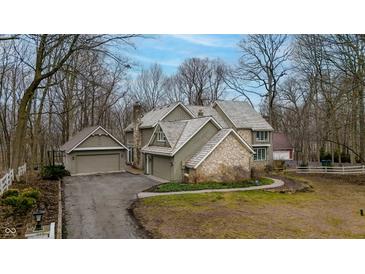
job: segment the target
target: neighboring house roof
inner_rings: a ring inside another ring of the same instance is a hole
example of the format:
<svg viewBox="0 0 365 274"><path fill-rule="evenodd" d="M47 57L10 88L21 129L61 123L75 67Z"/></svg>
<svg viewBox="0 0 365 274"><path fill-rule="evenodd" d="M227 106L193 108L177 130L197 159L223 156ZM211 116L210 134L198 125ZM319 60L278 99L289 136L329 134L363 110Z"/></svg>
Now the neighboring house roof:
<svg viewBox="0 0 365 274"><path fill-rule="evenodd" d="M213 122L220 130L221 126L211 117L202 117L200 118L195 118L187 120L176 121L172 122L160 122L153 133L149 142L142 150L143 153L147 153L171 156L175 155L185 144L209 122ZM166 147L150 145L154 137L156 129L160 126L164 133L171 147Z"/></svg>
<svg viewBox="0 0 365 274"><path fill-rule="evenodd" d="M185 165L190 168L192 168L196 169L219 145L225 138L231 134L233 134L240 142L243 145L252 153L254 153L254 152L250 145L245 141L232 129L221 129L218 133L213 136L195 155L193 155L191 159L187 161Z"/></svg>
<svg viewBox="0 0 365 274"><path fill-rule="evenodd" d="M127 149L122 143L107 131L102 127L100 126L93 126L91 127L87 127L82 130L72 137L64 144L60 147L60 150L69 153L73 151L75 149L82 143L90 136L99 129L101 129L122 147L122 149Z"/></svg>
<svg viewBox="0 0 365 274"><path fill-rule="evenodd" d="M259 130L263 130L272 131L273 129L265 119L258 113L253 109L249 103L240 101L216 101L215 104L219 107L232 123L236 128L249 128L256 131Z"/></svg>
<svg viewBox="0 0 365 274"><path fill-rule="evenodd" d="M211 106L203 106L187 105L186 107L196 116L194 117L198 117L199 110L202 110L203 112L203 116L209 116L214 118L223 128L227 128L228 126L221 115Z"/></svg>
<svg viewBox="0 0 365 274"><path fill-rule="evenodd" d="M290 150L294 148L286 135L283 133L274 132L273 135L273 149L274 151L283 150Z"/></svg>
<svg viewBox="0 0 365 274"><path fill-rule="evenodd" d="M163 120L163 119L177 107L180 106L184 109L194 118L194 116L190 111L189 109L184 106L180 101L176 103L164 106L158 107L146 113L141 119L141 123L139 127L142 128L148 128L155 127L159 121ZM133 123L131 123L126 127L125 131L132 131L133 129Z"/></svg>

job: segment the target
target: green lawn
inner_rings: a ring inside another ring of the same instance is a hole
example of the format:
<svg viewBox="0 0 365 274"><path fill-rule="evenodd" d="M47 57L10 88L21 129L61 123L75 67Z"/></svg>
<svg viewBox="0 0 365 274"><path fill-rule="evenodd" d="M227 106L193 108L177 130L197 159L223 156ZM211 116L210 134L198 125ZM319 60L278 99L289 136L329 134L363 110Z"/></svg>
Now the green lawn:
<svg viewBox="0 0 365 274"><path fill-rule="evenodd" d="M365 216L360 216L359 209L365 209L365 176L350 184L347 178L326 178L322 176L301 176L302 179L310 183L313 187L314 192L282 193L259 190L253 191L217 193L204 193L158 196L138 200L133 210L136 217L144 228L157 238L365 238Z"/></svg>
<svg viewBox="0 0 365 274"><path fill-rule="evenodd" d="M261 178L256 181L251 179L238 182L230 182L220 183L214 182L194 183L175 183L173 182L161 184L153 187L145 191L152 192L170 192L185 191L189 191L209 189L218 189L241 188L272 184L273 180L266 178Z"/></svg>

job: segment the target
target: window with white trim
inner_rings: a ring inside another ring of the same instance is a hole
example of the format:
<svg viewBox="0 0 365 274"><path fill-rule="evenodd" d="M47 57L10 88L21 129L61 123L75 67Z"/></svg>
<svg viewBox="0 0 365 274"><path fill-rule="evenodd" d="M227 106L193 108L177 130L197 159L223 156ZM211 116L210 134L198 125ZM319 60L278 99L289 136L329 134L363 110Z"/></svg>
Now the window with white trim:
<svg viewBox="0 0 365 274"><path fill-rule="evenodd" d="M259 141L268 141L268 132L266 131L257 131L256 134L256 140Z"/></svg>
<svg viewBox="0 0 365 274"><path fill-rule="evenodd" d="M164 133L160 128L157 132L157 141L160 142L166 142L166 137Z"/></svg>
<svg viewBox="0 0 365 274"><path fill-rule="evenodd" d="M264 148L254 148L254 153L255 151L254 157L254 161L263 161L267 160L267 149L266 147Z"/></svg>

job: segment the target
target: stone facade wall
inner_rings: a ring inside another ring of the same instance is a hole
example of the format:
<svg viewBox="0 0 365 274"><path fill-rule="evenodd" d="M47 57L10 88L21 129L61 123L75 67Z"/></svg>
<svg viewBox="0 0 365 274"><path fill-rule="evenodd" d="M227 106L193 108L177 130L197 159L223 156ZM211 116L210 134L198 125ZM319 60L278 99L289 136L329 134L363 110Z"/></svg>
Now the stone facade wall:
<svg viewBox="0 0 365 274"><path fill-rule="evenodd" d="M231 182L240 180L250 178L252 155L231 133L203 162L196 170L191 169L189 173L189 182L205 182L209 181L220 182Z"/></svg>
<svg viewBox="0 0 365 274"><path fill-rule="evenodd" d="M238 129L237 132L249 145L252 145L252 131L249 129Z"/></svg>

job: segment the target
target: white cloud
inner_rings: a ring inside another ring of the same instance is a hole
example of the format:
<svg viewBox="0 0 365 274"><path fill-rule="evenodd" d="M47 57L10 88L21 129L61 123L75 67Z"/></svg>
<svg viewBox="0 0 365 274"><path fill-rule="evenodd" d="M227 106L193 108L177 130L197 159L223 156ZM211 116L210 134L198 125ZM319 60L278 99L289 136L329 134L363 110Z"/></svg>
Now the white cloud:
<svg viewBox="0 0 365 274"><path fill-rule="evenodd" d="M164 59L166 60L156 59L140 55L134 54L128 52L127 54L129 58L134 59L140 62L152 64L157 63L161 65L173 67L177 67L181 64L181 60L179 59Z"/></svg>
<svg viewBox="0 0 365 274"><path fill-rule="evenodd" d="M236 46L233 42L228 39L221 39L214 37L210 37L206 35L171 35L171 36L191 43L203 46L212 47L227 48L231 48Z"/></svg>

